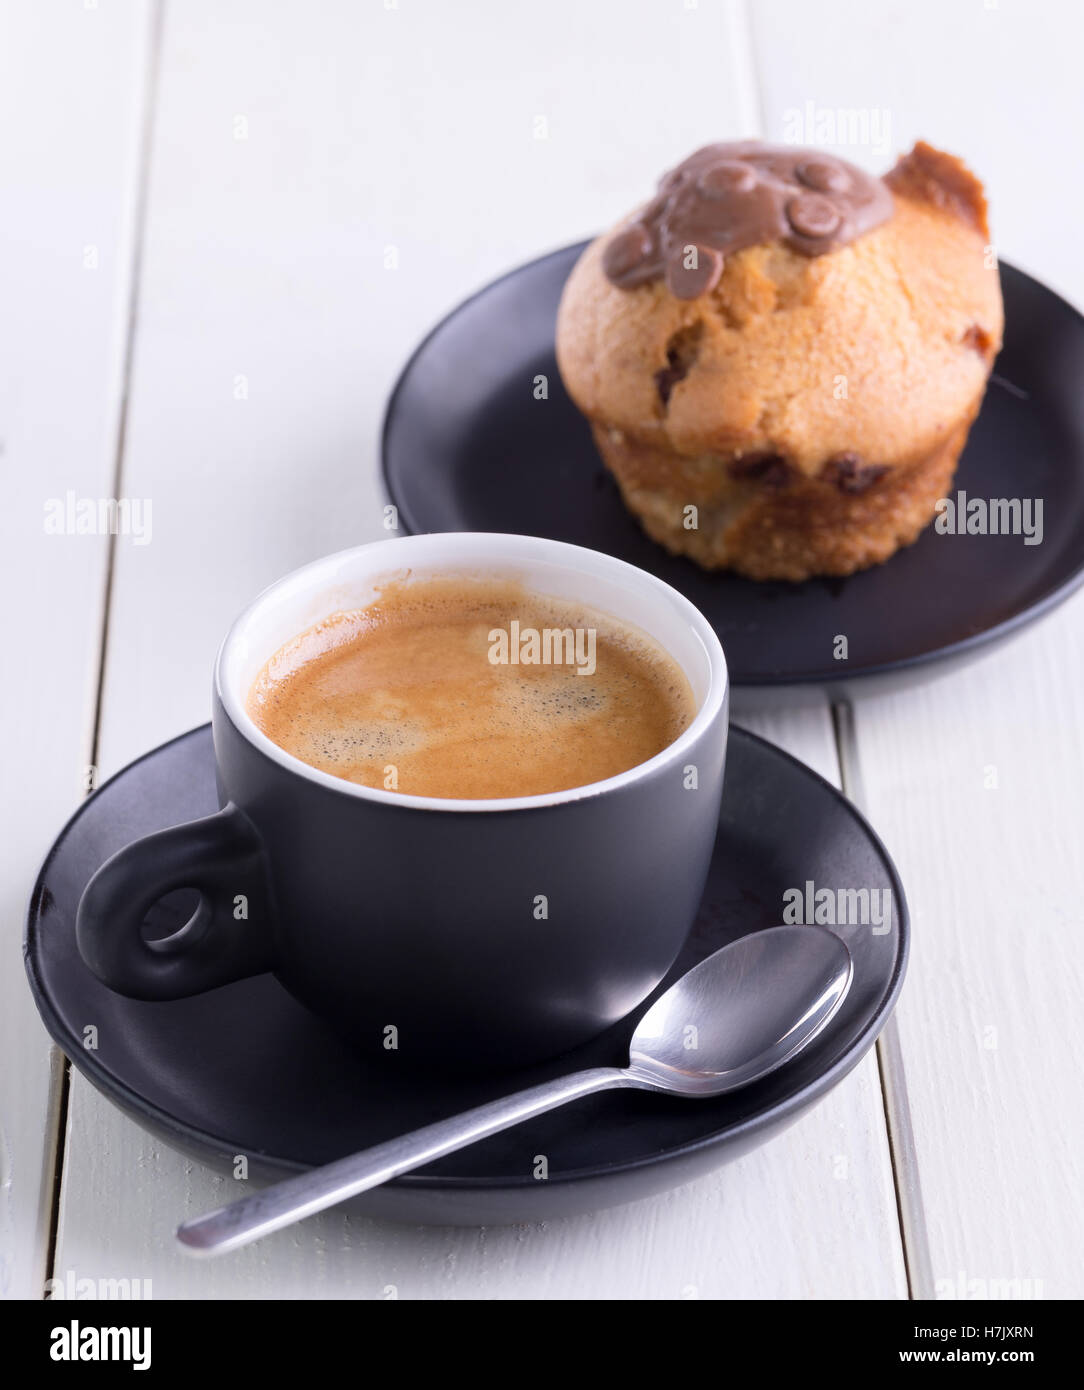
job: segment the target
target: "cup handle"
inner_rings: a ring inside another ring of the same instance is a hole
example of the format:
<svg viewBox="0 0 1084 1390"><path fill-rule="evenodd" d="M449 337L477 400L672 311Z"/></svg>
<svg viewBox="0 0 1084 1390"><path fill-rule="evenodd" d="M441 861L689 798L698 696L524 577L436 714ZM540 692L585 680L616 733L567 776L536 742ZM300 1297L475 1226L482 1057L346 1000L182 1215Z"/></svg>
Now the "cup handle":
<svg viewBox="0 0 1084 1390"><path fill-rule="evenodd" d="M121 995L144 1000L167 1000L190 996L273 968L270 894L261 843L249 820L232 803L214 815L151 834L123 848L103 864L86 885L77 910L76 937L81 957L98 978ZM167 892L188 887L200 892L200 904L185 926L161 941L146 941L140 927L149 908Z"/></svg>

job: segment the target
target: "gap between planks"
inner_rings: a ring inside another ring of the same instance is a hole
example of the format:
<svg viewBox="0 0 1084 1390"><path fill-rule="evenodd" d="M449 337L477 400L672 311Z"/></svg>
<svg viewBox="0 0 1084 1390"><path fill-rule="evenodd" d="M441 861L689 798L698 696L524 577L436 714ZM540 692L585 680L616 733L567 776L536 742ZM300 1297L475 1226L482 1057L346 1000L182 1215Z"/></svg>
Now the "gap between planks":
<svg viewBox="0 0 1084 1390"><path fill-rule="evenodd" d="M932 1300L936 1296L917 1154L898 1027L893 1011L875 1045L897 1204L897 1210L909 1295L912 1300ZM842 790L863 815L867 815L867 800L861 772L853 707L847 700L832 703L832 717Z"/></svg>
<svg viewBox="0 0 1084 1390"><path fill-rule="evenodd" d="M166 0L150 0L150 19L144 61L144 83L141 132L132 217L132 252L122 365L116 419L112 495L118 500L122 495L131 383L138 325L139 298L150 183L150 173ZM53 1129L47 1151L53 1155L43 1298L54 1277L66 1153L71 1074L71 1061L54 1045L57 1097L53 1110ZM108 539L98 651L87 765L97 769L117 543L117 534L111 533Z"/></svg>

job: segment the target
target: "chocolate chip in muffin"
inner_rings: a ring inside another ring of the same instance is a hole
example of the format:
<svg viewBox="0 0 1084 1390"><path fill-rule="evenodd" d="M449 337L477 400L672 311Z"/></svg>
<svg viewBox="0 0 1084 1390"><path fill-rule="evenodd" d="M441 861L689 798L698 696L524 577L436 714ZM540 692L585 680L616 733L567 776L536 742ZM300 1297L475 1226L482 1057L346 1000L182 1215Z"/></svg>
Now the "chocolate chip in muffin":
<svg viewBox="0 0 1084 1390"><path fill-rule="evenodd" d="M992 345L991 335L979 323L973 323L965 332L961 339L962 345L975 351L985 358L989 356Z"/></svg>
<svg viewBox="0 0 1084 1390"><path fill-rule="evenodd" d="M749 163L733 160L725 160L709 166L701 172L696 181L698 192L710 199L724 199L735 193L748 193L757 186L757 172Z"/></svg>
<svg viewBox="0 0 1084 1390"><path fill-rule="evenodd" d="M653 277L654 271L649 262L654 249L654 243L650 230L640 221L634 221L611 239L605 251L604 264L606 274L614 279L620 279L623 284L631 286L645 282Z"/></svg>
<svg viewBox="0 0 1084 1390"><path fill-rule="evenodd" d="M783 487L790 481L790 466L782 455L767 451L760 451L736 457L728 462L727 469L730 476L736 479L759 481L770 487Z"/></svg>
<svg viewBox="0 0 1084 1390"><path fill-rule="evenodd" d="M667 365L655 373L654 378L661 405L666 408L675 385L685 378L696 360L703 331L703 322L699 320L692 324L684 326L671 336L667 345Z"/></svg>
<svg viewBox="0 0 1084 1390"><path fill-rule="evenodd" d="M843 165L829 159L816 158L803 161L794 168L798 181L810 188L823 193L845 193L851 188L851 179Z"/></svg>
<svg viewBox="0 0 1084 1390"><path fill-rule="evenodd" d="M856 494L864 492L889 470L887 466L865 464L857 452L847 451L836 455L825 464L820 475L824 480L834 484L842 492Z"/></svg>
<svg viewBox="0 0 1084 1390"><path fill-rule="evenodd" d="M789 224L799 235L815 240L831 236L838 228L842 219L841 213L826 196L810 192L791 199L786 205L786 214Z"/></svg>

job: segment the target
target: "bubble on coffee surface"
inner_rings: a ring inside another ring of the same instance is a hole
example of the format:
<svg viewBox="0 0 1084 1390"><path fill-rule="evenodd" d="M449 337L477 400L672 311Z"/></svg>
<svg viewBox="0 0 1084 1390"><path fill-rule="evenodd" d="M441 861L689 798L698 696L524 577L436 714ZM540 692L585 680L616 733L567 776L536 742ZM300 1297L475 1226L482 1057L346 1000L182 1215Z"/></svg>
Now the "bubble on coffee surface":
<svg viewBox="0 0 1084 1390"><path fill-rule="evenodd" d="M662 649L639 630L579 603L533 594L513 580L452 576L388 583L368 608L334 615L292 640L266 663L248 695L248 712L266 735L299 759L334 776L401 793L466 799L536 795L597 782L649 759L671 743L691 721L696 707L684 673ZM494 632L522 633L541 630L594 632L594 672L583 675L585 648L557 647L571 662L534 663L521 659L491 660Z"/></svg>
<svg viewBox="0 0 1084 1390"><path fill-rule="evenodd" d="M290 750L294 755L315 766L348 770L362 764L393 761L405 754L419 751L426 744L426 730L419 725L391 724L384 719L361 720L344 717L340 724L329 720L313 728L299 714L283 719L284 730L290 739Z"/></svg>

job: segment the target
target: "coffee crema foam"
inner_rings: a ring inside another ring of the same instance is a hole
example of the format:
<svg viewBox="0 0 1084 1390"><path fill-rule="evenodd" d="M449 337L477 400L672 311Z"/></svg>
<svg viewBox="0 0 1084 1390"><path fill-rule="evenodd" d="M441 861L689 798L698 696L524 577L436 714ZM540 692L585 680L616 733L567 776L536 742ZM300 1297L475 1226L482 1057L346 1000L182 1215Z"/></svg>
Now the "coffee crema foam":
<svg viewBox="0 0 1084 1390"><path fill-rule="evenodd" d="M542 795L602 781L652 758L675 740L694 719L695 699L682 669L649 636L619 620L577 602L535 594L513 580L454 577L386 582L373 603L361 610L336 612L290 641L265 664L247 695L246 711L266 736L293 756L329 774L373 788L439 798L485 799ZM591 636L591 662L582 659L587 642L568 641L577 632ZM530 633L548 632L554 640L532 644Z"/></svg>

